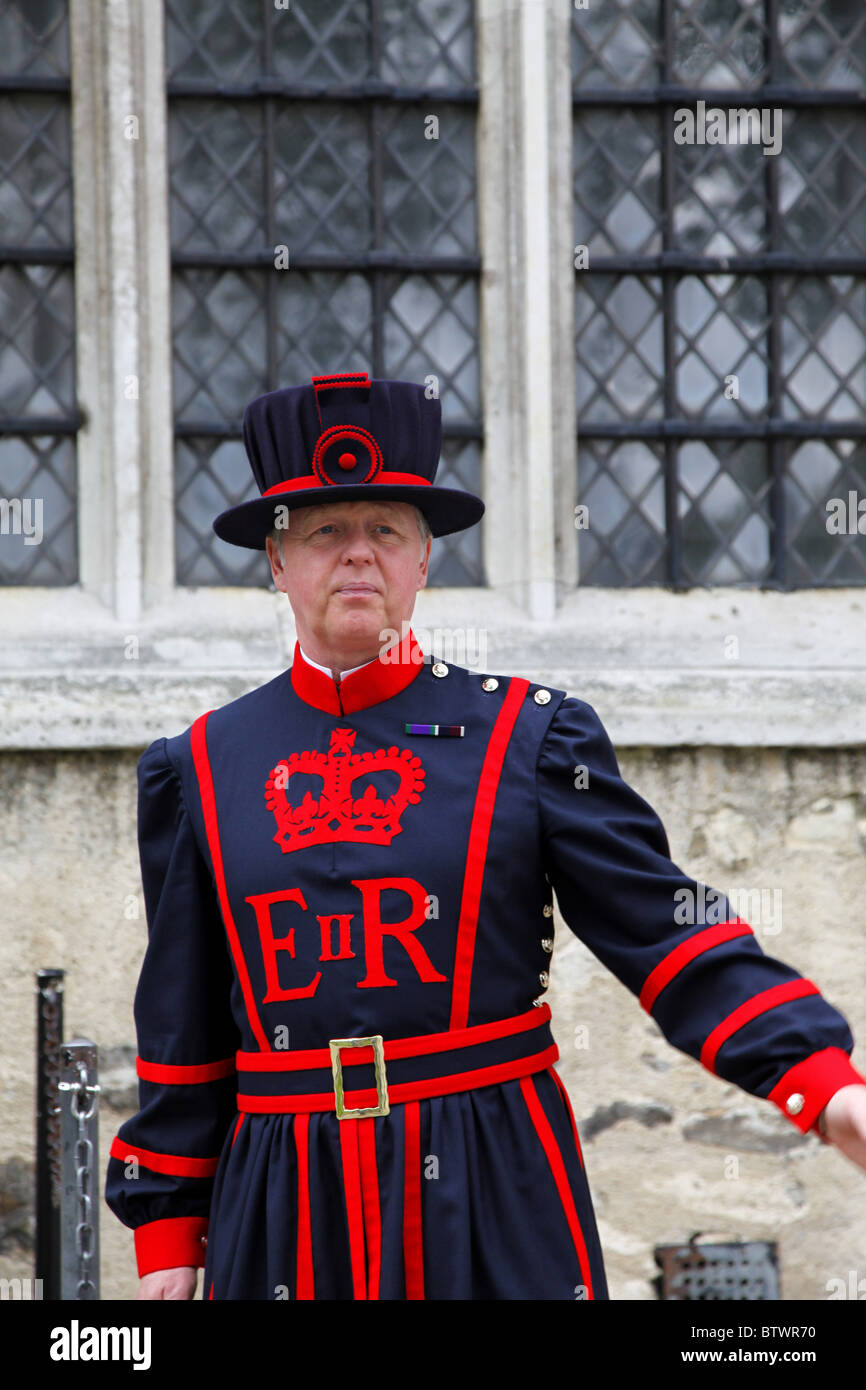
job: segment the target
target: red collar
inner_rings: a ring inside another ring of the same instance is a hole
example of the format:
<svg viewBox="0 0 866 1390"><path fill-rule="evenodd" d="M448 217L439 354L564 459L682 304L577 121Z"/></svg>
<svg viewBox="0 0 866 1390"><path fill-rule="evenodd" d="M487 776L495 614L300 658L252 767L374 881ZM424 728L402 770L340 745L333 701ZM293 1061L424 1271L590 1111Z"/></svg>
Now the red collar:
<svg viewBox="0 0 866 1390"><path fill-rule="evenodd" d="M338 686L332 677L312 666L305 660L296 640L291 671L291 681L296 694L308 704L331 714L347 715L384 701L402 692L420 674L425 656L410 627L398 647L389 648L377 658L346 676Z"/></svg>

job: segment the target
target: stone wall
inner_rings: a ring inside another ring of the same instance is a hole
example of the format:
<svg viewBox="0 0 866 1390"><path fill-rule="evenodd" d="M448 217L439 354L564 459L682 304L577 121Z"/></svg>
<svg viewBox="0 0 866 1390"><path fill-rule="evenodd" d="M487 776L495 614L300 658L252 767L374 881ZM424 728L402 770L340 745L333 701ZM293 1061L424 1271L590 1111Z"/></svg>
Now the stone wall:
<svg viewBox="0 0 866 1390"><path fill-rule="evenodd" d="M605 1253L611 1294L614 1299L654 1299L654 1245L680 1242L696 1231L779 1241L783 1299L827 1299L829 1280L865 1279L866 1209L863 1171L813 1137L803 1138L778 1110L709 1075L696 1062L671 1048L637 1002L589 953L557 913L550 993L562 1074L573 1101ZM7 753L0 754L0 891L6 912L0 948L5 1003L0 1022L4 1125L0 1134L0 1277L32 1274L34 971L49 965L66 969L65 1034L91 1036L101 1050L100 1200L108 1148L118 1125L135 1109L133 995L146 936L135 833L136 765L139 752ZM658 810L668 832L672 857L683 869L718 890L763 889L775 912L753 923L762 947L814 980L847 1017L858 1040L854 1064L866 1066L866 959L862 903L866 894L866 748L845 750L618 749L622 775ZM133 1298L137 1287L131 1236L101 1203L102 1297Z"/></svg>

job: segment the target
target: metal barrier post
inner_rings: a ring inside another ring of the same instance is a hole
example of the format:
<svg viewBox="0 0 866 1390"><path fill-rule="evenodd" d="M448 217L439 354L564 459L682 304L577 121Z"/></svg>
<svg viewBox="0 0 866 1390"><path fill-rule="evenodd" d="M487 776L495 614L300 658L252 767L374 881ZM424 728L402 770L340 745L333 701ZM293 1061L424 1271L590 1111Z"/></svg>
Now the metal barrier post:
<svg viewBox="0 0 866 1390"><path fill-rule="evenodd" d="M75 1039L61 1046L58 1091L60 1101L61 1155L60 1256L61 1300L97 1300L99 1296L98 1200L94 1200L94 1189L99 1177L98 1158L98 1113L97 1046L88 1039Z"/></svg>
<svg viewBox="0 0 866 1390"><path fill-rule="evenodd" d="M36 972L37 1036L36 1079L36 1222L35 1277L41 1283L42 1295L47 1301L60 1299L60 1199L61 1177L59 1110L57 1093L59 1048L63 1027L64 969L44 969Z"/></svg>

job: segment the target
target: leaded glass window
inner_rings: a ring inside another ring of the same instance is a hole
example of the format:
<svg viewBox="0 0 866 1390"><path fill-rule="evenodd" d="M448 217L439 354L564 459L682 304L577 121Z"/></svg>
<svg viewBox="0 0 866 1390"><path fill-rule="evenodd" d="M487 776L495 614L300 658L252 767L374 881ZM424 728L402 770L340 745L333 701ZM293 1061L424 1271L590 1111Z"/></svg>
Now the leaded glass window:
<svg viewBox="0 0 866 1390"><path fill-rule="evenodd" d="M866 584L866 542L849 507L847 532L831 528L832 503L866 497L866 117L866 13L861 0L609 0L573 10L572 53L579 499L589 507L590 527L580 532L580 582L603 585L741 585L783 589Z"/></svg>
<svg viewBox="0 0 866 1390"><path fill-rule="evenodd" d="M476 82L472 0L409 4L387 0L295 0L283 10L264 0L243 0L227 8L195 0L166 0L176 457L176 579L186 585L269 585L270 573L263 554L227 546L213 535L210 522L219 511L256 495L239 430L245 404L256 395L327 372L367 370L374 377L436 382L442 402L444 439L436 482L480 492L481 403L478 286L480 268L475 191ZM479 526L436 542L431 559L430 584L483 584Z"/></svg>
<svg viewBox="0 0 866 1390"><path fill-rule="evenodd" d="M71 156L69 35L66 0L6 0L0 8L0 584L67 587L78 579L76 433L80 423L76 402L73 221Z"/></svg>

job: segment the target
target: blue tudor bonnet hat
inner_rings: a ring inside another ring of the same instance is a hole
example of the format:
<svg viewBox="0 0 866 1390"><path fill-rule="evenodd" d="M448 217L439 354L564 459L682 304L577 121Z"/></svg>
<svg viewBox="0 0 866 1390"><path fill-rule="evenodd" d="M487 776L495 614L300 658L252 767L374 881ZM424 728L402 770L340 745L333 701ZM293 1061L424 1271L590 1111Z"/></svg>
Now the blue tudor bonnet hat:
<svg viewBox="0 0 866 1390"><path fill-rule="evenodd" d="M472 493L434 485L442 445L441 400L427 397L423 386L410 382L372 379L365 372L313 377L311 384L274 390L249 402L243 416L243 439L254 477L262 496L224 511L212 523L218 537L235 545L264 550L266 535L274 528L276 507L294 508L340 501L385 499L417 506L426 516L434 536L446 535L475 525L484 513L484 502Z"/></svg>

